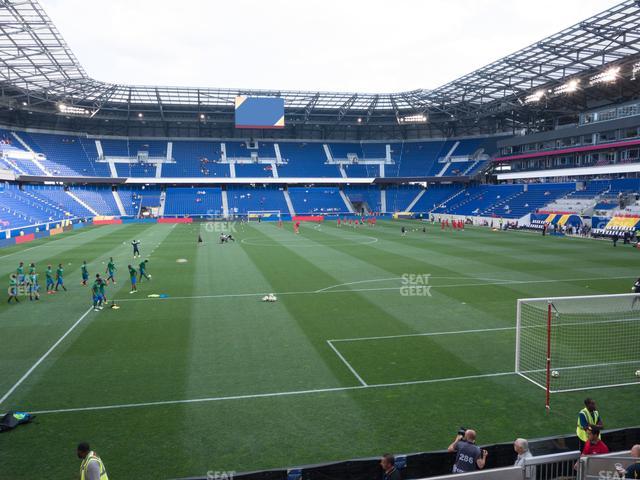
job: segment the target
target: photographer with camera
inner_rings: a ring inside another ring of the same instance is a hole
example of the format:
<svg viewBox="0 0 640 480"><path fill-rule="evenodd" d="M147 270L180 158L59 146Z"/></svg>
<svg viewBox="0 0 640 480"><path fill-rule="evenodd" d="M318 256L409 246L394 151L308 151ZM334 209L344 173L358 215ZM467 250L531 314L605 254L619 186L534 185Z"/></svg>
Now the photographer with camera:
<svg viewBox="0 0 640 480"><path fill-rule="evenodd" d="M475 471L484 468L488 454L486 450L480 448L475 444L476 436L476 431L462 427L458 431L455 439L452 444L447 448L450 453L456 452L456 459L452 471L454 473L462 473Z"/></svg>

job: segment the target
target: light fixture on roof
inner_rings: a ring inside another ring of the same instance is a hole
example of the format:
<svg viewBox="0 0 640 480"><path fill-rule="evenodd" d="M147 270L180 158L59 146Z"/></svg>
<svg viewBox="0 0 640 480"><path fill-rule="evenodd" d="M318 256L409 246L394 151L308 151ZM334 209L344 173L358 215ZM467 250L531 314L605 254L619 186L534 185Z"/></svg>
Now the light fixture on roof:
<svg viewBox="0 0 640 480"><path fill-rule="evenodd" d="M138 118L143 118L143 116L144 116L142 112L140 112L137 114Z"/></svg>
<svg viewBox="0 0 640 480"><path fill-rule="evenodd" d="M362 118L360 117L357 118L357 123L362 123Z"/></svg>
<svg viewBox="0 0 640 480"><path fill-rule="evenodd" d="M85 116L90 115L90 111L84 108L68 105L61 102L57 104L59 112L66 115L72 115Z"/></svg>
<svg viewBox="0 0 640 480"><path fill-rule="evenodd" d="M525 98L525 103L534 103L540 101L544 96L545 95L545 91L541 89L542 90L538 90Z"/></svg>
<svg viewBox="0 0 640 480"><path fill-rule="evenodd" d="M572 93L578 90L580 83L580 79L572 79L562 85L558 87L554 90L554 94L558 95L559 94Z"/></svg>
<svg viewBox="0 0 640 480"><path fill-rule="evenodd" d="M27 106L27 102L25 101L23 101L22 104L23 106Z"/></svg>
<svg viewBox="0 0 640 480"><path fill-rule="evenodd" d="M205 120L206 117L204 113L200 113L199 116L200 120Z"/></svg>
<svg viewBox="0 0 640 480"><path fill-rule="evenodd" d="M425 123L427 122L427 118L426 114L415 114L413 115L408 115L400 117L399 116L397 120L399 124L414 124Z"/></svg>
<svg viewBox="0 0 640 480"><path fill-rule="evenodd" d="M611 83L616 81L619 76L620 67L611 67L606 70L598 74L597 74L590 78L590 85L594 85L602 83Z"/></svg>

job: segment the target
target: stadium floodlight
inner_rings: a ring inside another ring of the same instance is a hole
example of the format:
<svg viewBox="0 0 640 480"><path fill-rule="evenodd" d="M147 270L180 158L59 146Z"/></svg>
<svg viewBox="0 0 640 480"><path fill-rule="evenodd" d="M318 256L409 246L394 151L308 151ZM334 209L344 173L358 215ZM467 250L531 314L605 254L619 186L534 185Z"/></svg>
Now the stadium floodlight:
<svg viewBox="0 0 640 480"><path fill-rule="evenodd" d="M640 378L636 373L640 368L640 294L615 294L607 295L522 299L517 300L516 353L515 372L546 391L546 408L550 403L550 394L635 384L640 384Z"/></svg>
<svg viewBox="0 0 640 480"><path fill-rule="evenodd" d="M640 74L640 62L637 62L633 64L632 69L632 73L631 80L636 80L638 77L639 72Z"/></svg>
<svg viewBox="0 0 640 480"><path fill-rule="evenodd" d="M525 103L534 103L539 101L543 98L545 94L545 90L539 90L525 98Z"/></svg>
<svg viewBox="0 0 640 480"><path fill-rule="evenodd" d="M200 120L205 120L206 118L205 114L204 113L200 113L199 116Z"/></svg>
<svg viewBox="0 0 640 480"><path fill-rule="evenodd" d="M143 118L143 116L144 116L142 112L140 112L137 114L138 118Z"/></svg>
<svg viewBox="0 0 640 480"><path fill-rule="evenodd" d="M590 78L590 85L594 85L602 83L610 83L614 82L618 79L620 71L620 67L612 67L608 69L598 74L597 74Z"/></svg>
<svg viewBox="0 0 640 480"><path fill-rule="evenodd" d="M415 114L413 115L408 115L400 117L397 118L398 123L403 124L413 124L426 123L428 119L426 115L427 114Z"/></svg>
<svg viewBox="0 0 640 480"><path fill-rule="evenodd" d="M569 81L558 87L553 91L555 95L561 94L572 93L578 90L580 83L580 79L573 79Z"/></svg>
<svg viewBox="0 0 640 480"><path fill-rule="evenodd" d="M67 105L61 102L57 105L59 112L68 115L72 115L85 116L92 115L90 111L84 108Z"/></svg>

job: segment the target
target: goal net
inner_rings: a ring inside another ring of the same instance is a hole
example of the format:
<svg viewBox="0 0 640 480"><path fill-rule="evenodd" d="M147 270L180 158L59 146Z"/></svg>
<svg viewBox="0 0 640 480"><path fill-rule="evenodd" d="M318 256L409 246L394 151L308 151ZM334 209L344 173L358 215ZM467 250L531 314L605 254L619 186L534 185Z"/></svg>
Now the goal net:
<svg viewBox="0 0 640 480"><path fill-rule="evenodd" d="M265 220L271 221L276 220L276 221L281 219L281 210L263 210L261 211L247 211L247 220L250 222L255 222Z"/></svg>
<svg viewBox="0 0 640 480"><path fill-rule="evenodd" d="M640 295L634 294L521 299L517 302L516 358L515 367L516 373L547 391L547 408L549 404L549 394L554 393L627 385L640 383Z"/></svg>

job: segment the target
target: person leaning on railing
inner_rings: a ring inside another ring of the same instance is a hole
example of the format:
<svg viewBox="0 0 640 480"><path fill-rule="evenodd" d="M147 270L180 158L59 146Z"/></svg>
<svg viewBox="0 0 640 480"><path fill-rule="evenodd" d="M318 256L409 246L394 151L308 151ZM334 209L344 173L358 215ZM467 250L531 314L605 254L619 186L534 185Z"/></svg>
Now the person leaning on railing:
<svg viewBox="0 0 640 480"><path fill-rule="evenodd" d="M640 444L637 444L632 447L630 451L630 455L635 461L625 469L625 468L621 466L616 470L619 475L624 475L624 478L629 479L640 479Z"/></svg>

